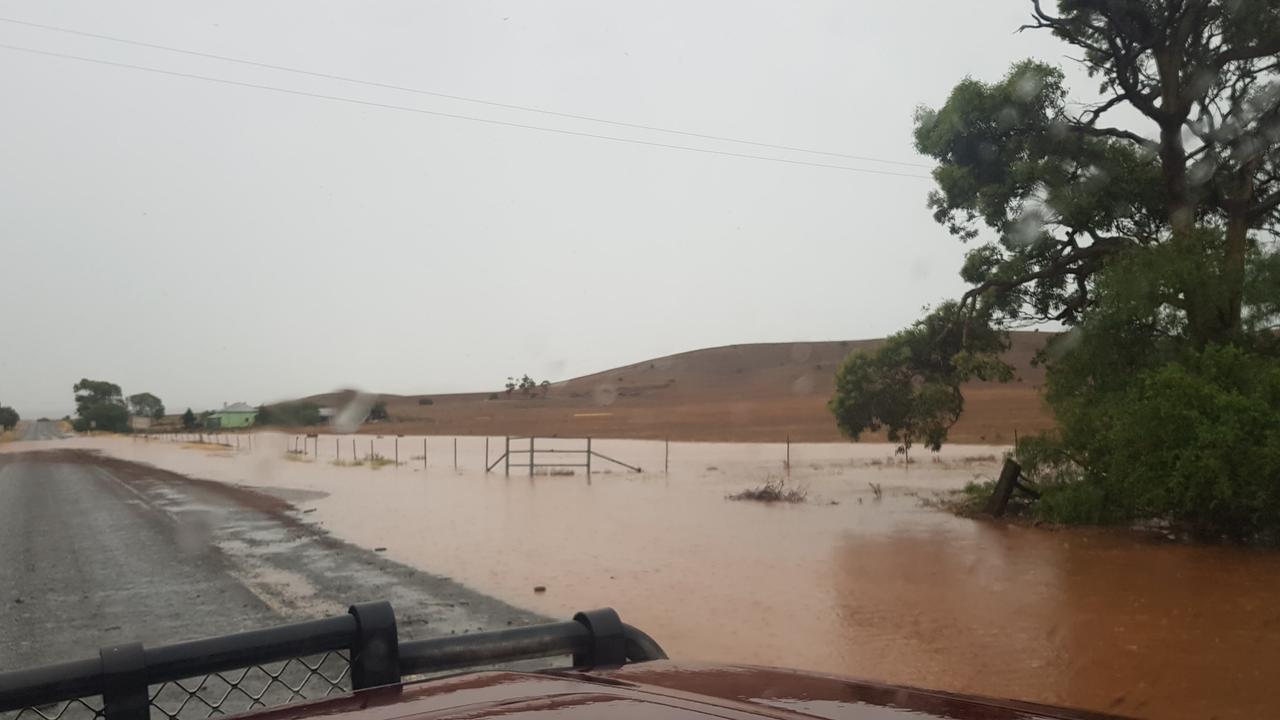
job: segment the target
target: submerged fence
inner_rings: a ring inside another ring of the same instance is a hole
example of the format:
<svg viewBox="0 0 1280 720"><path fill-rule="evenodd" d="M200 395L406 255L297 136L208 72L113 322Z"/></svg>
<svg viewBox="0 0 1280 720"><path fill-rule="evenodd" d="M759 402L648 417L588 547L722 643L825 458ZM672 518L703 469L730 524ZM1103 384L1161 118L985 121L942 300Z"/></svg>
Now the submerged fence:
<svg viewBox="0 0 1280 720"><path fill-rule="evenodd" d="M889 443L792 443L785 436L776 442L729 443L626 439L572 438L549 436L434 436L386 434L346 434L196 431L187 433L135 434L137 441L160 440L196 444L197 449L207 446L218 454L234 455L252 452L286 456L290 460L379 469L386 467L418 472L444 472L533 476L594 475L616 472L707 476L724 475L751 477L809 477L836 474L849 467L899 468L910 466L922 469L960 464L994 475L999 470L982 466L998 465L1009 445L947 445L940 454L914 450L908 458Z"/></svg>

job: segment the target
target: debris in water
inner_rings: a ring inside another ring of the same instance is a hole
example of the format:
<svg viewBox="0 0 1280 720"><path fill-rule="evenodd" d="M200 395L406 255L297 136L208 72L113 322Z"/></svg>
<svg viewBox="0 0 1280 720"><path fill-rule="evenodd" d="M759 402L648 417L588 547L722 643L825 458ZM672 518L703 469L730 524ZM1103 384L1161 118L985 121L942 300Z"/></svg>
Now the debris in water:
<svg viewBox="0 0 1280 720"><path fill-rule="evenodd" d="M375 547L374 550L376 552L385 552L387 548L385 547Z"/></svg>
<svg viewBox="0 0 1280 720"><path fill-rule="evenodd" d="M305 514L312 513L316 511L316 508L307 508L309 509L304 509L303 512Z"/></svg>
<svg viewBox="0 0 1280 720"><path fill-rule="evenodd" d="M535 593L545 593L547 588L542 585L538 585L533 588Z"/></svg>

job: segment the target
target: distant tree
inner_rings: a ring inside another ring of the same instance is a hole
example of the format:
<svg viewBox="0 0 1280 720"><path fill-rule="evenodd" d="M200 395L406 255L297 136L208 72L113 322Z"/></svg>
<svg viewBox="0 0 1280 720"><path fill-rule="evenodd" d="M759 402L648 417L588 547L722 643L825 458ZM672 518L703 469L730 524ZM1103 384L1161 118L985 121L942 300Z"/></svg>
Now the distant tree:
<svg viewBox="0 0 1280 720"><path fill-rule="evenodd" d="M129 396L128 403L132 413L136 416L148 417L157 420L161 419L165 413L164 405L158 397L150 393L145 392Z"/></svg>
<svg viewBox="0 0 1280 720"><path fill-rule="evenodd" d="M187 430L191 430L196 428L198 424L197 419L191 408L187 408L185 412L182 415L181 419L183 428Z"/></svg>
<svg viewBox="0 0 1280 720"><path fill-rule="evenodd" d="M127 432L129 428L129 413L119 385L105 381L97 381L84 378L73 386L74 395L79 419L74 425L78 431L94 429L116 432Z"/></svg>
<svg viewBox="0 0 1280 720"><path fill-rule="evenodd" d="M386 421L389 417L386 409L386 405L385 401L379 400L372 405L367 418L372 421Z"/></svg>
<svg viewBox="0 0 1280 720"><path fill-rule="evenodd" d="M73 385L74 397L77 407L77 413L82 415L84 411L95 405L111 404L124 406L124 402L121 389L119 385L105 381L96 381L85 378Z"/></svg>
<svg viewBox="0 0 1280 720"><path fill-rule="evenodd" d="M19 415L14 408L7 406L0 406L0 426L5 430L10 430L14 428L20 419Z"/></svg>
<svg viewBox="0 0 1280 720"><path fill-rule="evenodd" d="M498 394L496 393L490 393L487 399L491 401L499 399L498 398Z"/></svg>
<svg viewBox="0 0 1280 720"><path fill-rule="evenodd" d="M535 381L528 375L524 374L519 382L518 389L526 396L530 395L537 385Z"/></svg>
<svg viewBox="0 0 1280 720"><path fill-rule="evenodd" d="M312 402L296 402L274 405L260 405L255 420L255 425L264 426L271 425L287 427L302 427L322 424L324 420L320 413L320 406Z"/></svg>
<svg viewBox="0 0 1280 720"><path fill-rule="evenodd" d="M539 386L542 391L542 395L544 398L548 395L550 386L551 384L549 380L544 380L539 383Z"/></svg>
<svg viewBox="0 0 1280 720"><path fill-rule="evenodd" d="M428 397L418 398L418 404L427 406L435 404L433 398Z"/></svg>
<svg viewBox="0 0 1280 720"><path fill-rule="evenodd" d="M505 391L509 398L513 392L517 387L516 383L513 377L509 376L505 385Z"/></svg>

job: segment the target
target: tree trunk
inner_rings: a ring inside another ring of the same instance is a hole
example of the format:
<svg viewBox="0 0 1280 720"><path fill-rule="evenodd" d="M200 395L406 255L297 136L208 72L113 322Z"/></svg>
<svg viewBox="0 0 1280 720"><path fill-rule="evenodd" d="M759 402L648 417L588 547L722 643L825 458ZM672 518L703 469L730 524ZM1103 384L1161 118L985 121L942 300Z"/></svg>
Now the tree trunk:
<svg viewBox="0 0 1280 720"><path fill-rule="evenodd" d="M1225 240L1222 275L1222 281L1225 285L1224 292L1221 323L1228 338L1237 336L1241 328L1245 269L1245 258L1247 242L1248 225L1243 208L1233 207L1229 214Z"/></svg>

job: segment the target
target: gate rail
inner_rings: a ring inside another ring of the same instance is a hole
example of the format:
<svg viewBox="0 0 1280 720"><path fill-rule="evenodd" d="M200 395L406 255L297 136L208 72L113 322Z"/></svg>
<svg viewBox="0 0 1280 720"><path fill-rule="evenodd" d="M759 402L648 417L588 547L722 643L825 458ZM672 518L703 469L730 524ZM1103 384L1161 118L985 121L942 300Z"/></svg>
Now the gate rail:
<svg viewBox="0 0 1280 720"><path fill-rule="evenodd" d="M597 458L623 467L633 472L640 473L642 469L592 450L592 438L585 438L585 449L553 448L536 448L537 437L506 436L503 452L490 463L488 456L488 446L486 438L486 474L500 463L504 463L504 474L509 476L512 468L527 468L532 477L536 468L584 468L589 477L592 472L592 458ZM581 462L538 462L538 454L556 454L582 455ZM512 448L512 441L528 440L528 448ZM528 455L528 462L512 462L515 455ZM572 441L578 438L544 438L542 440Z"/></svg>
<svg viewBox="0 0 1280 720"><path fill-rule="evenodd" d="M400 683L403 677L527 659L571 655L574 667L619 665L665 658L664 650L646 634L622 622L612 608L581 612L569 621L400 643L397 637L394 613L388 602L354 604L346 615L152 648L132 643L101 648L98 657L0 673L0 714L15 710L19 719L27 713L40 717L59 717L73 701L105 720L150 720L154 712L159 717L177 718L182 710L171 712L159 706L150 688L206 675L194 690L178 685L195 698L207 679L231 671L331 652L348 661L352 691ZM227 712L202 699L204 716ZM325 677L328 684L323 697L341 689L336 681ZM68 703L52 716L40 706ZM99 696L100 709L83 700ZM288 699L306 696L296 687ZM266 705L258 695L251 707Z"/></svg>

